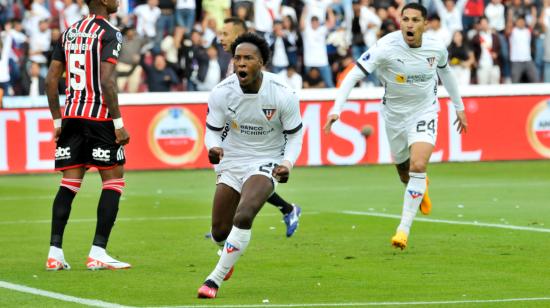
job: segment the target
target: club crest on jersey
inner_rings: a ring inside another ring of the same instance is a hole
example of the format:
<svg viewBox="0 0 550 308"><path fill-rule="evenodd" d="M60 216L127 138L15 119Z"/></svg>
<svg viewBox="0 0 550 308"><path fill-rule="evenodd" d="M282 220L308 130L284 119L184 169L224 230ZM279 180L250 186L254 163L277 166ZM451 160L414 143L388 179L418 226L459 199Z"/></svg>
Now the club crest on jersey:
<svg viewBox="0 0 550 308"><path fill-rule="evenodd" d="M239 249L230 243L228 242L225 243L226 252L229 254L240 250L241 249Z"/></svg>
<svg viewBox="0 0 550 308"><path fill-rule="evenodd" d="M421 192L410 190L408 190L409 193L413 199L415 199L422 196L423 194Z"/></svg>
<svg viewBox="0 0 550 308"><path fill-rule="evenodd" d="M276 109L262 109L264 114L268 120L272 120L271 119L275 113L276 111Z"/></svg>
<svg viewBox="0 0 550 308"><path fill-rule="evenodd" d="M435 57L430 57L426 58L426 59L430 67L432 67L434 62L435 62Z"/></svg>

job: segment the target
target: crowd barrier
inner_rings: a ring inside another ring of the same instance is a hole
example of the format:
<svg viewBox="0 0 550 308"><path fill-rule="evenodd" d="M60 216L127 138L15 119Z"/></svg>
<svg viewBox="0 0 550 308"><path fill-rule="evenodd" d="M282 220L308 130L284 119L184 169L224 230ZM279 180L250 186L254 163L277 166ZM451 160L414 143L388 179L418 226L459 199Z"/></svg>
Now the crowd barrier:
<svg viewBox="0 0 550 308"><path fill-rule="evenodd" d="M439 117L438 142L432 157L433 162L454 161L481 161L550 159L550 86L545 83L524 85L473 86L461 88L470 128L466 134L459 135L454 128L455 112L444 89L440 88L441 109ZM208 92L171 92L160 93L120 94L119 99L125 125L131 135L131 142L126 148L128 170L144 170L210 168L203 142ZM332 134L326 135L321 131L335 96L335 89L305 90L300 91L304 136L302 152L297 162L299 166L371 164L383 164L392 162L384 128L384 121L380 113L383 88L362 88L353 90L342 114L341 120L334 125ZM55 145L53 141L53 126L45 97L32 98L26 97L12 98L6 97L0 110L0 174L53 172ZM366 124L370 124L374 128L370 138L364 138L359 130Z"/></svg>

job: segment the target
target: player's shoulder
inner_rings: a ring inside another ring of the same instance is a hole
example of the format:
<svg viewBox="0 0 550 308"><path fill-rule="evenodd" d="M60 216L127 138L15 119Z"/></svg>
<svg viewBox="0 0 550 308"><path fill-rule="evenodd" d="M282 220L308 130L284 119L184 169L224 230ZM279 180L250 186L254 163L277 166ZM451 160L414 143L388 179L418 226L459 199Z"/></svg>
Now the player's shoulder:
<svg viewBox="0 0 550 308"><path fill-rule="evenodd" d="M116 37L119 42L122 42L122 35L120 29L115 26L106 19L102 17L97 17L93 20L105 31L104 37Z"/></svg>
<svg viewBox="0 0 550 308"><path fill-rule="evenodd" d="M447 50L447 48L442 40L434 34L430 33L424 33L422 39L422 47L423 49L440 51Z"/></svg>
<svg viewBox="0 0 550 308"><path fill-rule="evenodd" d="M268 87L269 87L271 92L276 94L279 96L284 96L295 95L295 90L288 85L288 84L280 75L269 72L263 71L264 78L263 82L266 82Z"/></svg>
<svg viewBox="0 0 550 308"><path fill-rule="evenodd" d="M211 90L209 95L211 99L218 100L226 100L231 97L236 93L238 93L239 89L238 77L234 74L232 74L220 82Z"/></svg>
<svg viewBox="0 0 550 308"><path fill-rule="evenodd" d="M385 35L379 39L376 43L378 46L389 47L395 46L399 46L402 41L403 41L403 35L400 30L399 30L392 32Z"/></svg>

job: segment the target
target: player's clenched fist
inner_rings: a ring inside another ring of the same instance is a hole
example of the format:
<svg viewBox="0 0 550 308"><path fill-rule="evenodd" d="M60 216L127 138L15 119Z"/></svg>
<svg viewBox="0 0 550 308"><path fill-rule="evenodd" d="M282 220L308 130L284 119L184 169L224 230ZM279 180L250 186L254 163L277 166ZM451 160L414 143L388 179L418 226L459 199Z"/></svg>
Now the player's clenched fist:
<svg viewBox="0 0 550 308"><path fill-rule="evenodd" d="M224 153L222 148L220 147L213 147L209 150L208 154L209 162L212 164L218 164L221 160L223 157Z"/></svg>
<svg viewBox="0 0 550 308"><path fill-rule="evenodd" d="M288 167L283 165L279 165L275 167L272 172L272 176L280 183L284 183L288 182L290 171Z"/></svg>
<svg viewBox="0 0 550 308"><path fill-rule="evenodd" d="M116 143L121 145L125 145L129 143L130 139L130 135L129 134L124 127L123 127L119 129L115 129Z"/></svg>

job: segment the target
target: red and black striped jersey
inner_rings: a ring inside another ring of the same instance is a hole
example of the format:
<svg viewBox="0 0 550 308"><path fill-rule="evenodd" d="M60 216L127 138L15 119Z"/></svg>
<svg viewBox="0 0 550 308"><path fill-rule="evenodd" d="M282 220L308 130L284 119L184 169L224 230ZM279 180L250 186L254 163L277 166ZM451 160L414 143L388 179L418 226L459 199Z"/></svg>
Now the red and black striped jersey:
<svg viewBox="0 0 550 308"><path fill-rule="evenodd" d="M122 38L120 31L101 16L90 15L77 22L65 31L54 48L52 59L65 63L66 71L66 103L63 118L85 118L95 120L110 120L110 115L104 100L100 80L100 62L105 61L116 64L121 50Z"/></svg>

